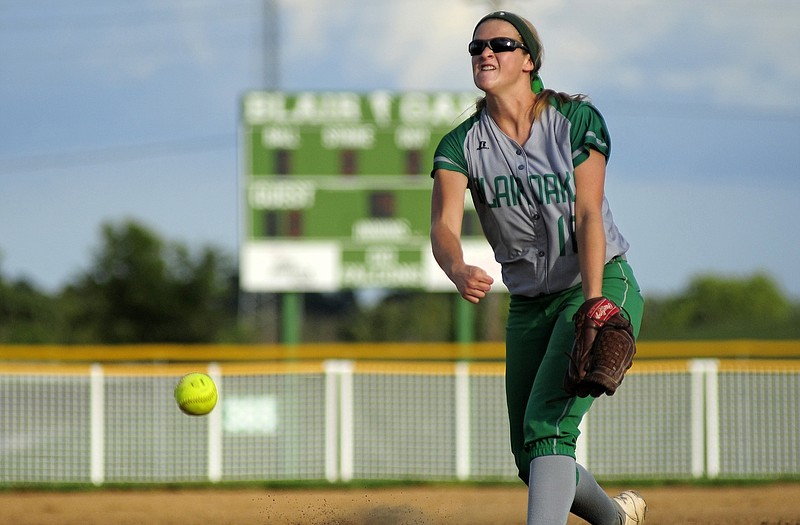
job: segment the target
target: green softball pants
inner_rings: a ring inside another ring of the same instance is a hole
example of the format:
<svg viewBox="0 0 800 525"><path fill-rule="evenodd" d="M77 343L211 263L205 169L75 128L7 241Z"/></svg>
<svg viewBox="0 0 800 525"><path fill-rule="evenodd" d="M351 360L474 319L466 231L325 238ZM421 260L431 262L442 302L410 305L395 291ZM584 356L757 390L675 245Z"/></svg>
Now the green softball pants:
<svg viewBox="0 0 800 525"><path fill-rule="evenodd" d="M530 461L535 457L547 455L567 455L575 458L575 447L580 433L578 426L595 399L590 396L585 398L571 396L562 388L569 361L569 356L574 340L574 328L573 315L584 301L581 285L577 285L562 292L537 297L511 296L506 334L506 392L510 430L511 445L521 480L528 482ZM622 257L616 257L604 267L603 295L616 303L633 326L635 337L639 334L644 301L630 265Z"/></svg>

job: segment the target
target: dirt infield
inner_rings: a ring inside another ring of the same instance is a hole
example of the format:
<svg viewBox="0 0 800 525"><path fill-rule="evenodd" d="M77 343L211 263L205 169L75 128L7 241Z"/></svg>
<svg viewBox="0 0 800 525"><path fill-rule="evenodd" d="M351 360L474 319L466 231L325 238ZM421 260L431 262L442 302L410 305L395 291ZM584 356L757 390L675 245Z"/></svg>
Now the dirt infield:
<svg viewBox="0 0 800 525"><path fill-rule="evenodd" d="M305 525L432 525L525 524L526 491L521 485L499 486L425 486L334 490L220 489L131 491L107 490L72 492L13 491L0 493L0 523L22 525L247 525L278 524ZM644 487L640 491L648 501L647 525L800 525L800 483L759 485L739 487L675 486ZM568 525L584 524L582 520L571 518ZM611 494L619 489L609 488Z"/></svg>

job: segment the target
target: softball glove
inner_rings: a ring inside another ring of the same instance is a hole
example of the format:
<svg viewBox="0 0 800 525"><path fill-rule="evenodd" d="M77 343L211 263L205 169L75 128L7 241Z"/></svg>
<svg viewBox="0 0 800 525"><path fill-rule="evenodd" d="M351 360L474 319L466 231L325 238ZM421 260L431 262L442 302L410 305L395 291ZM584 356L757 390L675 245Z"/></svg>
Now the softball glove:
<svg viewBox="0 0 800 525"><path fill-rule="evenodd" d="M636 352L632 326L630 322L621 315L619 307L610 300L604 297L589 299L579 308L573 318L575 325L575 340L570 356L570 361L564 381L564 387L568 394L580 397L607 395L612 396L623 381L625 372L631 367L633 358Z"/></svg>

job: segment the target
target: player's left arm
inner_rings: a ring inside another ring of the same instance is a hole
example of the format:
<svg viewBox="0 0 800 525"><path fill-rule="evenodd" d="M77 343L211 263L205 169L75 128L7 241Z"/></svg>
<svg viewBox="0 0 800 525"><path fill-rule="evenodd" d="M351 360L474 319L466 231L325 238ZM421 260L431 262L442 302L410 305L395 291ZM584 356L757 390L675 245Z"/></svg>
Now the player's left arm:
<svg viewBox="0 0 800 525"><path fill-rule="evenodd" d="M606 252L606 242L602 211L606 170L606 156L590 147L588 158L582 162L575 168L574 177L576 190L575 197L575 223L580 268L584 298L588 299L601 296Z"/></svg>

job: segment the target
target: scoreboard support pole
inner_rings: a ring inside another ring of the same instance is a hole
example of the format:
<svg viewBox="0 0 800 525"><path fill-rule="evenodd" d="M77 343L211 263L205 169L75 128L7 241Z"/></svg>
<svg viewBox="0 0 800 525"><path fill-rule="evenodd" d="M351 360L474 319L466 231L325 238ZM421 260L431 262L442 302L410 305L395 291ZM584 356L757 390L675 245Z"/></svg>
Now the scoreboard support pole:
<svg viewBox="0 0 800 525"><path fill-rule="evenodd" d="M455 323L456 333L456 341L459 343L472 343L475 339L475 332L474 325L475 313L474 304L462 299L460 295L455 295L456 309Z"/></svg>
<svg viewBox="0 0 800 525"><path fill-rule="evenodd" d="M303 307L303 294L294 292L287 292L282 295L281 336L281 343L289 345L295 345L301 343L301 330Z"/></svg>

